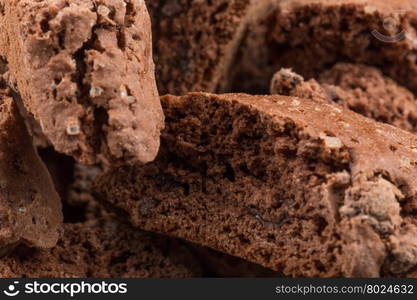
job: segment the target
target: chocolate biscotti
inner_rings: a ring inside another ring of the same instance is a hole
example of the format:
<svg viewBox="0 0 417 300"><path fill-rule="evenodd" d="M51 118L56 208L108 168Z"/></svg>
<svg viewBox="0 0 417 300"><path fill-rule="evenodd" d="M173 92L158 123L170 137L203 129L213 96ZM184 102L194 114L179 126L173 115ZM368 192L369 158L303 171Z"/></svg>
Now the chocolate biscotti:
<svg viewBox="0 0 417 300"><path fill-rule="evenodd" d="M415 218L417 179L417 137L394 127L373 121L343 108L312 100L305 101L294 97L268 96L250 96L242 94L214 95L202 93L193 93L183 97L165 96L162 100L167 122L159 158L153 163L143 166L126 166L112 170L97 180L96 188L101 197L125 213L136 226L143 229L170 234L258 263L290 276L406 276L417 264L416 245L417 223Z"/></svg>
<svg viewBox="0 0 417 300"><path fill-rule="evenodd" d="M81 162L90 164L100 161L115 161L148 162L154 159L158 151L160 131L163 126L163 115L160 104L154 76L154 65L152 60L151 25L144 1L123 0L102 0L92 1L70 0L46 1L24 0L0 0L0 57L8 63L9 75L9 84L17 89L21 96L27 109L40 124L43 131L56 149L60 152L71 155Z"/></svg>
<svg viewBox="0 0 417 300"><path fill-rule="evenodd" d="M111 220L122 228L122 232L135 230L115 222L120 216L117 211L103 205L94 195L92 189L92 182L100 172L100 168L92 166L84 166L77 164L72 164L72 168L68 157L43 148L41 153L58 188L63 202L64 222L69 223L64 225L64 230L79 230L82 223L88 223L88 228L93 223L106 224L103 219ZM145 241L145 245L150 244L169 244L169 253L172 253L172 258L179 254L178 263L182 262L190 270L190 274L185 276L224 277L276 277L281 275L274 271L238 258L223 254L201 246L179 240L170 239L160 236L149 240L149 242ZM27 261L34 262L47 252L31 251L26 253L25 260L18 256L13 256L15 265ZM173 277L182 275L170 271L164 272L161 268L159 276ZM125 260L134 260L137 253L126 253ZM123 277L125 273L121 270L117 277ZM143 236L132 234L132 238ZM6 258L7 264L11 262L10 258ZM71 247L71 244L65 244L65 247ZM67 176L62 176L63 169ZM156 270L156 265L151 269ZM201 270L195 266L201 266ZM72 181L63 180L68 178ZM22 265L17 267L21 269Z"/></svg>
<svg viewBox="0 0 417 300"><path fill-rule="evenodd" d="M326 102L331 103L336 103L365 116L373 119L377 121L390 124L413 133L417 132L417 101L412 93L407 89L399 85L391 79L383 75L381 71L373 67L343 63L339 63L319 75L317 80L314 79L306 80L301 76L288 69L282 69L275 74L271 83L271 93L298 97L306 99L321 99Z"/></svg>
<svg viewBox="0 0 417 300"><path fill-rule="evenodd" d="M20 247L12 254L0 260L0 277L5 278L28 277L32 278L45 277L61 278L82 277L114 278L127 277L141 278L146 277L201 277L201 267L191 253L172 239L148 233L133 230L128 226L110 218L82 223L64 225L65 233L57 246L50 250L39 250Z"/></svg>
<svg viewBox="0 0 417 300"><path fill-rule="evenodd" d="M413 25L417 19L416 2L409 0L397 0L393 1L379 0L280 0L270 0L278 6L261 17L261 21L251 24L244 41L239 48L239 52L233 64L236 76L231 82L229 90L238 92L267 93L270 79L275 72L282 68L291 68L306 79L317 78L320 73L338 62L362 63L382 69L383 73L413 92L417 92L416 42L416 33Z"/></svg>
<svg viewBox="0 0 417 300"><path fill-rule="evenodd" d="M32 140L28 133L23 120L14 101L10 92L5 88L5 84L0 77L0 200L0 255L6 253L17 245L22 243L32 247L48 248L54 246L57 242L62 223L61 203L46 168L41 161L32 144Z"/></svg>
<svg viewBox="0 0 417 300"><path fill-rule="evenodd" d="M154 43L154 53L159 93L183 94L192 91L203 91L214 92L222 87L225 81L229 77L228 73L239 45L247 29L248 24L270 5L270 0L204 0L200 1L188 0L162 1L146 0L152 20Z"/></svg>

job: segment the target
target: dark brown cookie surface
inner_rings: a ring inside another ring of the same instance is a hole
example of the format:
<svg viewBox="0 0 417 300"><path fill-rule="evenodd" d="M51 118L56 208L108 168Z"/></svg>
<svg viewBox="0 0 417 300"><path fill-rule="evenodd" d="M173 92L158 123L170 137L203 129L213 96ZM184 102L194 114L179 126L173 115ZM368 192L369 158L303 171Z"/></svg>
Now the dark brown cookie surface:
<svg viewBox="0 0 417 300"><path fill-rule="evenodd" d="M32 144L32 140L27 131L23 119L19 114L18 109L8 90L3 88L0 92L0 210L1 227L0 232L0 244L1 254L16 245L23 243L32 247L49 248L54 246L57 242L62 223L61 203L46 168L37 154ZM0 86L5 83L0 80Z"/></svg>
<svg viewBox="0 0 417 300"><path fill-rule="evenodd" d="M82 1L78 0L64 1L4 1L0 2L4 12L0 18L1 33L0 54L9 62L10 84L18 89L26 107L40 124L43 131L58 151L71 155L83 163L95 163L99 161L119 161L148 162L154 159L158 151L160 130L163 126L163 115L161 109L154 76L154 65L152 60L151 27L147 10L143 1L97 0Z"/></svg>
<svg viewBox="0 0 417 300"><path fill-rule="evenodd" d="M232 80L230 90L234 92L246 92L254 94L264 94L268 92L270 78L278 70L282 68L290 68L295 72L301 75L307 80L318 77L320 73L339 62L344 62L365 64L379 68L382 72L413 92L417 91L415 55L416 47L416 37L413 25L417 17L414 1L356 0L283 0L285 1L271 1L276 4L276 8L269 10L257 23L252 23L235 59L234 66L236 77Z"/></svg>
<svg viewBox="0 0 417 300"><path fill-rule="evenodd" d="M377 121L393 125L399 128L415 133L417 130L417 102L413 94L407 89L399 85L391 79L383 75L381 71L373 67L343 63L339 63L320 74L317 80L314 79L306 80L301 76L287 69L282 69L274 75L271 85L271 93L276 94L292 96L307 99L320 99L328 103L335 103Z"/></svg>
<svg viewBox="0 0 417 300"><path fill-rule="evenodd" d="M171 239L147 233L135 231L128 226L111 219L104 219L75 224L65 224L64 228L65 232L57 246L50 250L37 250L25 248L19 248L12 254L0 260L0 277L51 277L55 278L88 277L111 278L130 277L138 278L159 277L201 277L201 270L199 264L185 248L177 244Z"/></svg>
<svg viewBox="0 0 417 300"><path fill-rule="evenodd" d="M258 263L281 272L288 276L359 276L404 275L416 266L415 243L410 237L417 232L416 224L411 221L415 209L416 185L417 137L394 127L373 121L343 108L317 101L303 101L294 97L266 96L250 96L241 94L217 95L197 93L182 97L163 96L163 104L167 118L167 128L164 133L163 149L157 161L144 167L138 166L124 167L113 170L98 180L97 189L103 199L125 211L135 225L143 229L167 233Z"/></svg>
<svg viewBox="0 0 417 300"><path fill-rule="evenodd" d="M158 85L160 93L182 94L193 91L201 91L214 92L221 88L229 75L233 59L247 28L247 25L252 18L256 17L259 11L265 10L271 0L205 0L201 1L185 0L174 0L162 1L146 0L152 19L154 42L154 52Z"/></svg>

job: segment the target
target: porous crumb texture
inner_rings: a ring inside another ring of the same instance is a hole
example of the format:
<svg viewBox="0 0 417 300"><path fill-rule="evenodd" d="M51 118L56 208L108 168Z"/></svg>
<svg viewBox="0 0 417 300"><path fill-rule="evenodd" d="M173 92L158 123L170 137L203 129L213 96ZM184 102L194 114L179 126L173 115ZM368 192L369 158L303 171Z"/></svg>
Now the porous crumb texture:
<svg viewBox="0 0 417 300"><path fill-rule="evenodd" d="M43 132L59 152L71 155L81 162L91 164L101 161L115 163L119 161L148 162L154 159L158 151L160 130L163 126L163 115L158 96L154 75L154 65L152 60L151 27L149 16L144 1L123 0L59 0L55 1L13 0L0 0L0 54L9 64L9 84L18 90L28 111L39 122Z"/></svg>
<svg viewBox="0 0 417 300"><path fill-rule="evenodd" d="M27 131L23 119L19 114L18 109L10 91L5 88L5 82L0 77L0 208L0 255L3 255L19 244L25 244L32 247L48 248L55 246L60 233L62 220L61 203L46 168L37 154L32 144L32 140Z"/></svg>
<svg viewBox="0 0 417 300"><path fill-rule="evenodd" d="M182 252L176 262L183 264L191 272L183 276L197 277L201 276L206 277L275 277L281 274L255 264L193 244L177 239L170 239L165 237L144 233L132 233L137 230L114 220L121 219L116 212L97 200L92 191L92 184L97 175L101 172L101 168L94 166L85 166L75 163L71 158L56 152L50 148L40 150L40 154L53 178L63 202L64 229L71 232L78 230L85 224L89 228L94 228L98 224L107 224L113 222L122 232L133 232L125 235L131 238L139 238L138 243L143 241L143 236L148 236L149 241L143 242L145 247L153 243L162 250L162 254ZM33 268L40 262L44 261L48 255L46 251L30 251L18 249L19 254L6 259L7 266L13 261L15 270L25 270L20 264L25 264ZM183 275L170 271L164 274L161 269L160 274L147 274L146 276L178 277ZM126 276L135 276L131 267L110 276L122 277ZM127 262L134 260L137 254L136 250L130 252L126 250L123 259ZM67 264L55 270L74 269L73 265ZM59 244L63 247L71 247L72 244L62 240ZM134 267L139 268L135 274L143 273L143 263ZM86 268L84 264L79 276L84 276ZM67 275L77 276L74 270L66 273ZM30 273L26 272L27 276L34 276L38 273ZM54 270L50 263L47 270ZM136 243L131 243L129 247L135 247ZM98 221L104 219L110 222ZM151 270L157 270L156 265ZM116 242L124 243L123 241L117 240ZM107 245L106 240L102 245ZM48 276L54 276L51 272ZM152 245L151 250L156 248ZM64 238L69 235L65 233ZM113 261L119 260L116 257Z"/></svg>
<svg viewBox="0 0 417 300"><path fill-rule="evenodd" d="M246 30L248 22L267 7L269 0L204 0L200 1L188 0L164 0L160 1L146 0L152 20L154 43L154 51L158 88L160 93L182 94L192 91L206 91L213 92L221 87L228 75L228 70L239 45Z"/></svg>
<svg viewBox="0 0 417 300"><path fill-rule="evenodd" d="M306 79L317 78L320 73L338 62L362 63L379 68L382 72L413 92L417 92L416 42L416 32L415 25L417 18L416 6L415 1L355 0L340 1L336 0L284 0L280 1L272 0L276 5L276 9L268 11L264 16L259 16L260 22L251 24L250 29L240 47L234 63L234 77L228 85L227 91L242 92L247 92L255 94L264 94L268 92L270 79L275 72L282 68L291 68Z"/></svg>
<svg viewBox="0 0 417 300"><path fill-rule="evenodd" d="M75 224L64 224L65 232L57 246L50 250L41 250L19 247L10 255L0 260L0 274L2 278L29 277L33 278L44 277L62 278L83 277L113 278L128 277L140 278L155 277L201 277L201 268L197 261L189 251L174 240L160 236L131 229L128 225L124 225L113 219L99 219L94 221Z"/></svg>
<svg viewBox="0 0 417 300"><path fill-rule="evenodd" d="M271 94L277 94L298 97L306 99L321 100L328 103L335 103L380 122L387 123L408 131L415 133L417 130L417 102L413 94L407 89L399 85L391 79L383 75L380 70L370 66L344 63L338 63L331 68L322 72L317 79L304 80L304 78L288 69L282 69L275 74L271 83Z"/></svg>
<svg viewBox="0 0 417 300"><path fill-rule="evenodd" d="M114 169L99 177L94 186L99 196L125 214L138 228L169 234L237 256L283 273L287 276L365 276L406 276L417 267L416 221L414 217L416 205L417 157L417 137L394 127L373 121L343 108L316 101L301 101L297 98L276 96L250 96L242 94L214 95L199 93L193 93L183 97L165 96L162 100L167 121L162 150L157 160L145 166L134 165Z"/></svg>

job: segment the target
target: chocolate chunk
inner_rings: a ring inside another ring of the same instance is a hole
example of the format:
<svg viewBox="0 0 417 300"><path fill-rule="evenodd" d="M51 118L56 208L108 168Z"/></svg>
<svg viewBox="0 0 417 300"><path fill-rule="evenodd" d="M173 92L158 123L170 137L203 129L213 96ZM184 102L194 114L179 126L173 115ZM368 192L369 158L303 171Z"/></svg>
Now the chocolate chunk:
<svg viewBox="0 0 417 300"><path fill-rule="evenodd" d="M314 79L304 81L301 76L285 69L278 72L274 75L271 85L271 93L298 97L308 99L321 99L326 102L331 103L336 103L377 121L390 124L413 133L417 132L417 103L413 94L407 89L399 85L391 79L385 76L376 68L363 65L356 65L343 63L339 63L330 69L321 73L318 79L319 83Z"/></svg>
<svg viewBox="0 0 417 300"><path fill-rule="evenodd" d="M48 248L54 246L57 242L62 223L61 203L46 168L41 161L34 148L24 122L19 114L16 104L7 89L1 89L0 94L0 221L0 251L2 255L15 246L22 243L32 247Z"/></svg>
<svg viewBox="0 0 417 300"><path fill-rule="evenodd" d="M405 217L412 212L401 209L417 195L417 137L394 127L371 120L344 108L319 101L277 96L252 96L241 94L214 95L202 93L193 93L183 97L165 96L162 100L167 122L160 154L156 161L145 166L134 165L113 169L98 179L95 186L101 198L128 214L132 223L142 229L170 234L259 264L290 276L382 276L394 270L397 277L417 266L416 258L407 254L416 251L415 242L400 238L407 233L412 234L417 226ZM146 215L141 213L143 204L148 206ZM153 204L149 207L149 198Z"/></svg>
<svg viewBox="0 0 417 300"><path fill-rule="evenodd" d="M154 77L154 67L151 50L151 26L147 10L143 1L126 0L122 1L109 0L89 1L66 1L0 0L4 13L0 14L0 55L8 61L9 84L17 88L29 113L39 122L44 133L58 151L72 156L81 162L91 164L100 161L118 162L116 161L148 162L154 159L158 151L160 131L163 126L163 117Z"/></svg>

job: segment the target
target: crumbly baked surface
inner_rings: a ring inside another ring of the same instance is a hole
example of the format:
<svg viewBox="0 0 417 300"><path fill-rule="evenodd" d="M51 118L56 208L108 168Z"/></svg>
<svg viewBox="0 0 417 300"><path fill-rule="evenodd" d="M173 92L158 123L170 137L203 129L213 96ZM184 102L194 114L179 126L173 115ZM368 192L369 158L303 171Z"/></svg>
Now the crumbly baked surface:
<svg viewBox="0 0 417 300"><path fill-rule="evenodd" d="M0 200L0 220L1 224L0 235L0 254L3 255L13 249L16 245L25 244L32 247L49 248L56 244L61 229L62 221L61 205L58 195L55 191L51 178L33 146L31 138L28 133L23 120L9 90L5 86L5 82L0 77Z"/></svg>
<svg viewBox="0 0 417 300"><path fill-rule="evenodd" d="M182 94L192 91L202 91L213 92L223 89L223 85L228 78L234 57L250 21L269 6L270 0L210 0L196 1L190 0L160 1L146 0L152 18L154 42L154 53L158 86L161 95L168 93L175 94Z"/></svg>
<svg viewBox="0 0 417 300"><path fill-rule="evenodd" d="M417 269L417 132L416 3L410 0L194 0L0 0L0 277L301 277L416 277ZM257 94L220 94L229 91Z"/></svg>
<svg viewBox="0 0 417 300"><path fill-rule="evenodd" d="M417 70L415 62L416 37L413 25L417 17L415 1L355 0L305 0L290 0L274 1L276 7L257 19L261 21L251 24L250 29L246 35L233 64L235 77L231 79L228 91L258 94L264 94L268 92L270 79L275 72L282 68L291 68L306 79L317 78L322 71L339 62L361 63L380 68L382 72L413 92L417 92Z"/></svg>
<svg viewBox="0 0 417 300"><path fill-rule="evenodd" d="M163 115L160 104L154 76L154 64L152 60L151 27L149 16L144 1L122 0L70 0L47 1L19 0L1 0L2 13L0 17L0 56L8 63L9 73L9 84L18 90L27 109L40 124L43 131L57 150L63 153L71 155L82 163L91 164L101 161L114 163L118 161L148 162L154 159L158 151L160 130L163 126Z"/></svg>
<svg viewBox="0 0 417 300"><path fill-rule="evenodd" d="M52 272L63 272L68 269L66 276L98 276L95 270L95 275L85 275L91 267L81 262L82 268L77 270L75 266L75 255L82 253L84 261L103 255L114 253L113 261L119 261L119 256L116 243L128 244L122 248L126 264L133 261L141 261L134 265L128 266L124 269L120 268L119 273L109 273L111 266L107 265L108 259L99 260L104 262L97 268L103 276L116 277L132 276L167 277L270 277L276 277L281 275L271 270L235 257L220 253L195 244L154 234L149 234L144 232L138 233L131 226L120 224L124 221L117 212L97 200L92 189L93 182L102 169L95 166L83 166L74 162L71 158L55 152L50 148L40 150L41 157L48 167L63 202L64 226L65 234L52 254L61 253L75 247L78 252L70 255L71 263L58 266L59 258L52 258L52 263L48 263L46 268L40 268L42 273L52 277L63 276ZM18 254L11 255L6 258L2 266L7 270L13 267L14 272L21 272L31 277L39 275L39 271L35 271L38 264L51 260L50 251L29 251L24 248L18 248ZM77 240L77 243L82 241L85 235L88 240L97 235L103 248L109 246L108 252L104 252L96 244L93 249L97 255L84 256L85 249L75 242L73 236L76 232L80 230L82 238ZM122 232L122 237L117 238L112 245L111 235L102 236L108 226L113 226ZM153 262L154 266L148 268L147 258L140 260L139 256L148 256L150 250L154 255ZM144 245L139 247L152 248L145 253L140 253L136 249L140 242ZM164 261L168 261L169 268L166 273L161 266L165 266ZM158 260L163 262L158 269ZM95 233L87 235L87 230ZM136 242L128 242L132 238ZM105 228L100 230L99 225Z"/></svg>
<svg viewBox="0 0 417 300"><path fill-rule="evenodd" d="M72 224L64 224L64 234L57 246L49 250L43 250L20 247L10 255L0 260L0 277L29 277L33 278L44 277L64 278L81 277L115 278L126 277L144 278L153 277L201 277L201 267L192 254L174 240L160 236L131 229L128 225L124 225L113 219L99 219L94 221Z"/></svg>
<svg viewBox="0 0 417 300"><path fill-rule="evenodd" d="M145 166L127 166L113 170L97 179L96 188L102 198L123 211L137 227L147 230L168 233L263 265L290 276L359 276L404 275L416 266L415 245L416 223L414 218L416 186L417 137L394 127L373 121L343 108L316 101L306 101L293 97L269 96L252 96L241 94L215 95L200 93L192 93L181 98L172 96L162 97L167 121L162 151L156 162Z"/></svg>
<svg viewBox="0 0 417 300"><path fill-rule="evenodd" d="M320 99L329 103L335 103L377 121L390 124L402 129L415 133L417 130L417 102L415 96L407 89L399 85L391 79L383 75L381 71L373 67L343 63L339 63L328 70L323 71L317 79L304 80L304 78L288 69L282 69L274 75L271 84L271 93L298 97L306 99Z"/></svg>

